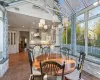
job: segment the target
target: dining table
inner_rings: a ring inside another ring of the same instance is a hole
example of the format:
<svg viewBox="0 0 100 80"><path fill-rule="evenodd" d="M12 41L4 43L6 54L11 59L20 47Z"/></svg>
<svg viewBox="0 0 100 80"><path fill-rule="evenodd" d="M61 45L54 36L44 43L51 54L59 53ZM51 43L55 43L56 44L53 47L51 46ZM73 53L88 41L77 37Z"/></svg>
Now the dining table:
<svg viewBox="0 0 100 80"><path fill-rule="evenodd" d="M44 54L40 53L42 54L34 58L34 62L33 60L32 65L36 70L40 70L40 60L41 62L50 61L55 61L62 65L65 61L65 66L64 75L68 74L74 71L75 69L75 60L71 58L70 58L67 56L57 53L44 53L46 54L42 53ZM62 71L58 71L58 75L61 75Z"/></svg>

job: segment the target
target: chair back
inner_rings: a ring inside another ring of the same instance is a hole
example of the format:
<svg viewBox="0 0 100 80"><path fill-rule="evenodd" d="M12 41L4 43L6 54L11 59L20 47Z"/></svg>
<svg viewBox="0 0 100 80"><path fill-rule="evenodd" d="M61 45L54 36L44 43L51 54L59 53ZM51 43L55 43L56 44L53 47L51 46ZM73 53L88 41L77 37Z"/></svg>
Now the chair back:
<svg viewBox="0 0 100 80"><path fill-rule="evenodd" d="M69 53L70 49L66 47L62 47L61 49L60 47L60 53L64 53L63 54L68 56L68 60L69 58Z"/></svg>
<svg viewBox="0 0 100 80"><path fill-rule="evenodd" d="M42 48L42 53L50 53L50 47L46 46Z"/></svg>
<svg viewBox="0 0 100 80"><path fill-rule="evenodd" d="M62 70L62 75L61 80L63 80L64 76L64 75L65 61L63 65L60 64L54 61L46 61L42 63L40 62L41 73L42 79L43 80L43 76L46 75L57 76L59 70Z"/></svg>
<svg viewBox="0 0 100 80"><path fill-rule="evenodd" d="M36 57L40 55L41 53L41 46L37 45L35 46L34 47L34 51L33 49L34 55L34 57Z"/></svg>
<svg viewBox="0 0 100 80"><path fill-rule="evenodd" d="M80 54L78 62L77 71L78 69L80 73L79 76L80 80L81 79L81 75L83 68L84 61L85 59L85 55L87 55L83 52L80 52Z"/></svg>
<svg viewBox="0 0 100 80"><path fill-rule="evenodd" d="M30 49L26 50L28 51L28 56L30 65L31 71L31 75L32 73L32 63L34 59L33 53Z"/></svg>

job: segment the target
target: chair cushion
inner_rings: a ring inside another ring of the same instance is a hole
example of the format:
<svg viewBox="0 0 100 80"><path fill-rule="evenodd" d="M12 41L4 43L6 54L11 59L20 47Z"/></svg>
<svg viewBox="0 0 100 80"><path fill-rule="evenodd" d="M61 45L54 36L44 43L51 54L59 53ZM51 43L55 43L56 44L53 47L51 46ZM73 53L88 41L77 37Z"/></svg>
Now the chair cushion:
<svg viewBox="0 0 100 80"><path fill-rule="evenodd" d="M43 78L45 80L56 80L56 76L49 75L45 75Z"/></svg>
<svg viewBox="0 0 100 80"><path fill-rule="evenodd" d="M41 72L36 70L33 66L32 69L33 76L34 75L41 75Z"/></svg>
<svg viewBox="0 0 100 80"><path fill-rule="evenodd" d="M61 76L54 76L50 75L46 75L42 78L45 80L61 80ZM64 76L64 80L67 80L65 78Z"/></svg>
<svg viewBox="0 0 100 80"><path fill-rule="evenodd" d="M41 72L37 71L33 71L33 75L41 75Z"/></svg>
<svg viewBox="0 0 100 80"><path fill-rule="evenodd" d="M76 68L72 73L66 75L66 79L67 78L70 80L79 80L79 72ZM83 80L82 78L81 80Z"/></svg>

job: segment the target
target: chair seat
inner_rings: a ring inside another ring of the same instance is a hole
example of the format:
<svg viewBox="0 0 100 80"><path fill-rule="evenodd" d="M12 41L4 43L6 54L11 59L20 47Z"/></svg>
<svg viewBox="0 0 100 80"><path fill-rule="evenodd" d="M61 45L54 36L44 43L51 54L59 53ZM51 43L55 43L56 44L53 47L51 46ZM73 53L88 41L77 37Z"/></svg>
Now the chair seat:
<svg viewBox="0 0 100 80"><path fill-rule="evenodd" d="M61 76L54 76L50 75L46 75L42 78L45 80L61 80ZM65 78L64 76L64 80L67 80Z"/></svg>
<svg viewBox="0 0 100 80"><path fill-rule="evenodd" d="M38 75L36 76L41 75L41 72L37 71L33 71L33 75Z"/></svg>
<svg viewBox="0 0 100 80"><path fill-rule="evenodd" d="M70 80L79 80L79 72L76 68L72 73L66 75L66 77Z"/></svg>

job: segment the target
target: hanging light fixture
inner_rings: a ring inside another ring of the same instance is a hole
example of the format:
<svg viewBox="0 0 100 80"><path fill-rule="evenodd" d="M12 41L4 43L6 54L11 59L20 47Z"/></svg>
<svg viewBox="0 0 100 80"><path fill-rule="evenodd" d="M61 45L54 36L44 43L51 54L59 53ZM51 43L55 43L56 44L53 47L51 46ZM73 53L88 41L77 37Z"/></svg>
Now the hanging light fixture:
<svg viewBox="0 0 100 80"><path fill-rule="evenodd" d="M62 23L64 27L67 26L68 26L68 18L63 18L62 21Z"/></svg>
<svg viewBox="0 0 100 80"><path fill-rule="evenodd" d="M39 22L39 27L42 28L44 26L40 23Z"/></svg>
<svg viewBox="0 0 100 80"><path fill-rule="evenodd" d="M43 28L45 24L45 20L44 19L40 19L39 27L42 28Z"/></svg>
<svg viewBox="0 0 100 80"><path fill-rule="evenodd" d="M44 19L40 19L40 23L43 25L45 25L45 20Z"/></svg>
<svg viewBox="0 0 100 80"><path fill-rule="evenodd" d="M44 25L44 29L48 29L47 25Z"/></svg>

